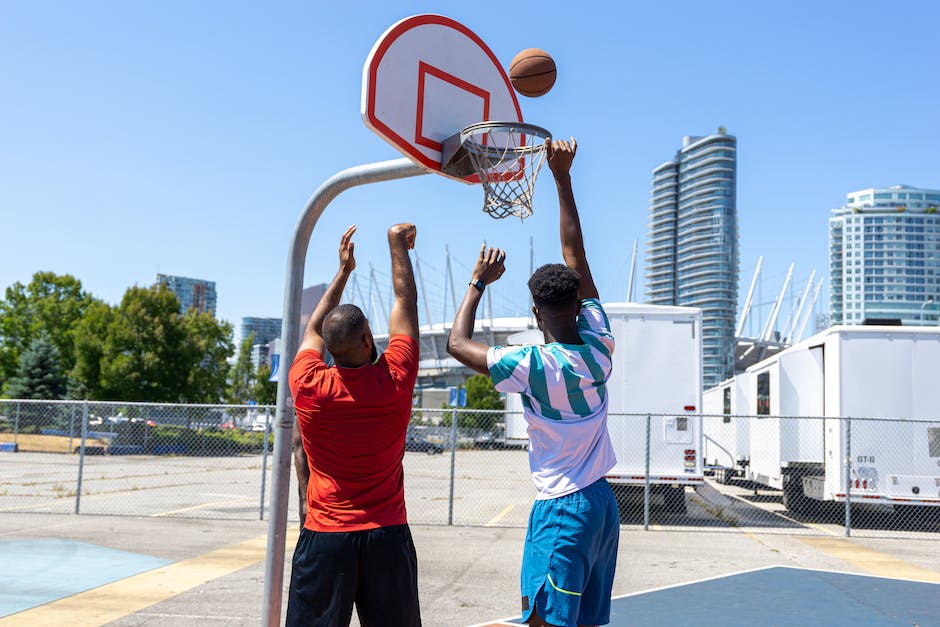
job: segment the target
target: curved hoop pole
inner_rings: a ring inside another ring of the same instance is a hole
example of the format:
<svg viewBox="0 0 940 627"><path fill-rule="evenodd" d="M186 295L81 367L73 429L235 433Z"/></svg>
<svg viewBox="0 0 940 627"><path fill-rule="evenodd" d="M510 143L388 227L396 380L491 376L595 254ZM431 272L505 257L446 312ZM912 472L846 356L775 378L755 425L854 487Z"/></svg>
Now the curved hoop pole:
<svg viewBox="0 0 940 627"><path fill-rule="evenodd" d="M310 238L317 221L331 201L344 191L353 187L377 182L407 178L430 173L405 158L352 167L339 172L323 183L310 198L295 228L287 264L281 338L281 365L279 371L275 420L272 488L265 562L265 573L262 615L263 624L269 627L280 625L284 569L286 533L289 498L292 430L294 421L293 407L287 376L291 362L301 340L300 322L304 269Z"/></svg>

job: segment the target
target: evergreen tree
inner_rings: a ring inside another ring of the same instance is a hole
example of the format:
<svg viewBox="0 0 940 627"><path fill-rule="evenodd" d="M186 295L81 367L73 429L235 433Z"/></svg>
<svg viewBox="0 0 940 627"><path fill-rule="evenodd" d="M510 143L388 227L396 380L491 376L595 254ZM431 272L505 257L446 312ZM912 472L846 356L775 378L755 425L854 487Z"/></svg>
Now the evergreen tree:
<svg viewBox="0 0 940 627"><path fill-rule="evenodd" d="M47 334L42 333L30 343L26 350L21 353L16 375L7 381L7 395L13 398L24 399L62 399L66 392L66 378L61 365L58 350Z"/></svg>

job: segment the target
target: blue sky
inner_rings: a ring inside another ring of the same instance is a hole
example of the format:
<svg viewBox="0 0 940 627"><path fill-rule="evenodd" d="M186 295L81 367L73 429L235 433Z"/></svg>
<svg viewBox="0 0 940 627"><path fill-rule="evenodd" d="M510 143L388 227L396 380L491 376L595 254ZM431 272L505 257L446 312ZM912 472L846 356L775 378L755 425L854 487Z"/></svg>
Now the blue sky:
<svg viewBox="0 0 940 627"><path fill-rule="evenodd" d="M834 2L508 3L483 0L475 3L381 2L19 2L0 3L0 287L27 281L38 269L73 274L95 295L115 304L129 285L150 285L158 272L216 280L219 316L238 324L242 316L280 316L287 247L302 207L319 184L340 169L399 156L363 125L359 111L362 66L374 41L393 22L416 13L440 13L461 21L481 36L506 65L521 48L543 47L555 57L559 77L553 91L539 99L520 98L526 120L580 141L573 176L592 268L604 300L624 300L633 239L644 245L652 168L673 156L684 135L708 134L722 124L738 138L738 199L742 299L759 255L765 255L764 301L772 298L792 260L801 286L813 268L828 278L827 214L850 190L901 183L940 188L940 88L936 34L940 6L932 2ZM370 262L387 283L388 261L384 232L393 221L414 221L433 321L443 316L445 244L452 252L455 281L462 287L482 240L508 249L508 272L493 290L494 314L523 313L531 236L537 264L559 260L556 197L547 170L539 180L532 219L495 222L481 213L482 191L434 176L378 184L346 192L329 207L313 233L305 283L327 282L335 273L337 237L354 221L362 290L367 289Z"/></svg>

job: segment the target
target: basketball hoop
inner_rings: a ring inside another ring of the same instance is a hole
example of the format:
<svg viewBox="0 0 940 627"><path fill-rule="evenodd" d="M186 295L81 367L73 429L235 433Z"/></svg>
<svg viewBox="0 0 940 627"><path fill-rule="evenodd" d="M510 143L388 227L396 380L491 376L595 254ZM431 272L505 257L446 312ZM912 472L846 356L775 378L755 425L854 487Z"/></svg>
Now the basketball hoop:
<svg viewBox="0 0 940 627"><path fill-rule="evenodd" d="M442 153L442 172L459 178L475 173L484 189L485 199L483 210L492 217L497 219L513 216L523 219L532 215L532 202L535 181L545 158L547 141L551 141L551 133L545 129L534 125L518 122L483 122L469 125L459 133L444 141Z"/></svg>

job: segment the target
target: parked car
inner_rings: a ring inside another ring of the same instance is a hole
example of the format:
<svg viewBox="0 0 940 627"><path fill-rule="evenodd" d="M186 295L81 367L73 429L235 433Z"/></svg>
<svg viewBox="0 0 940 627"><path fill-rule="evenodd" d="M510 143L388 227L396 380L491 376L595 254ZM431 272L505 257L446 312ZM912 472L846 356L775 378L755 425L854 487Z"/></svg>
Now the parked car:
<svg viewBox="0 0 940 627"><path fill-rule="evenodd" d="M405 450L413 452L424 452L431 455L444 453L444 447L438 444L421 437L413 435L408 435L406 439Z"/></svg>

